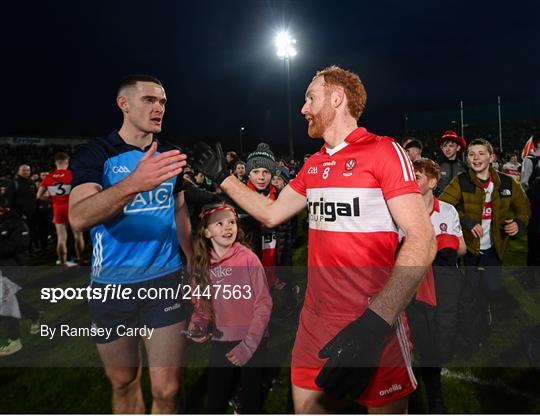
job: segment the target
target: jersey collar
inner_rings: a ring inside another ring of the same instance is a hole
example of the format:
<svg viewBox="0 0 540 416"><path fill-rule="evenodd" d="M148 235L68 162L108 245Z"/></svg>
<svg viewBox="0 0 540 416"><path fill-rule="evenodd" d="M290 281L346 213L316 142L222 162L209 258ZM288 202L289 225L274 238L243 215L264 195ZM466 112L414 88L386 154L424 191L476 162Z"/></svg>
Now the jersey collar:
<svg viewBox="0 0 540 416"><path fill-rule="evenodd" d="M118 130L114 130L114 131L110 133L109 138L110 136L110 144L111 142L113 146L127 146L145 152L150 148L151 144L144 149L144 150L130 144L124 141L124 140L119 134ZM158 139L154 136L153 138L153 142L156 141L159 145L160 143Z"/></svg>
<svg viewBox="0 0 540 416"><path fill-rule="evenodd" d="M433 200L433 208L429 215L431 216L434 212L440 212L440 204L438 198L434 197Z"/></svg>
<svg viewBox="0 0 540 416"><path fill-rule="evenodd" d="M357 142L366 137L370 135L364 127L358 127L349 134L342 143L338 145L331 149L327 148L326 144L322 146L321 151L322 155L326 153L331 156L332 156L336 153L344 148L349 144Z"/></svg>

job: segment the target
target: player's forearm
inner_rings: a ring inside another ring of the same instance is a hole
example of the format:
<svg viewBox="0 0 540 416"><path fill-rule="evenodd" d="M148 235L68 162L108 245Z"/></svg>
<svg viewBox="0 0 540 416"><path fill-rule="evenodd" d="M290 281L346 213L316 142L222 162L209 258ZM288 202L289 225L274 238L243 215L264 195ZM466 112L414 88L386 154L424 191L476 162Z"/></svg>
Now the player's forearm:
<svg viewBox="0 0 540 416"><path fill-rule="evenodd" d="M186 203L183 206L175 210L175 219L177 231L177 236L178 240L183 252L190 263L193 256L193 247L192 240L191 236L192 230L191 222L189 217L189 213Z"/></svg>
<svg viewBox="0 0 540 416"><path fill-rule="evenodd" d="M94 194L74 204L69 206L69 216L70 224L75 231L84 231L98 224L101 224L117 216L122 211L125 206L138 192L125 180L103 191Z"/></svg>
<svg viewBox="0 0 540 416"><path fill-rule="evenodd" d="M274 201L255 192L250 189L235 177L231 175L219 186L245 211L268 228L273 228L277 225L273 216L271 207Z"/></svg>
<svg viewBox="0 0 540 416"><path fill-rule="evenodd" d="M389 280L382 290L373 300L369 307L389 323L393 324L396 320L401 312L410 301L420 283L424 277L427 270L434 260L436 252L436 244L433 229L425 229L425 232L407 236L400 250Z"/></svg>

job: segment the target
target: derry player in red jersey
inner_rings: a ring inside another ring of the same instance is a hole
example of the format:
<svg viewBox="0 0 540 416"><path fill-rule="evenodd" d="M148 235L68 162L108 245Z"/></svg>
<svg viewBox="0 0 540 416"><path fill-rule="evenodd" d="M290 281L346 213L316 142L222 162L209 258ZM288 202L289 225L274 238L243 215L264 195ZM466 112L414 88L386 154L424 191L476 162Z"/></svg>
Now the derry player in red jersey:
<svg viewBox="0 0 540 416"><path fill-rule="evenodd" d="M428 414L442 414L447 413L444 403L441 382L441 365L451 360L454 353L455 341L458 329L457 325L458 311L462 282L457 266L458 256L463 256L466 252L466 247L457 210L451 205L436 198L433 194L441 177L441 170L438 164L429 159L421 159L413 162L417 182L436 234L437 252L432 268L419 286L416 297L407 308L407 315L414 345L415 359L419 366L428 400Z"/></svg>
<svg viewBox="0 0 540 416"><path fill-rule="evenodd" d="M67 261L67 237L68 239L67 227L69 223L68 216L69 197L71 190L72 175L70 170L68 170L69 162L69 157L66 153L60 152L55 155L55 164L57 169L46 176L39 186L37 193L36 198L44 200L50 199L53 210L53 222L55 225L57 236L57 246L58 264L66 266L76 265ZM82 260L82 256L84 249L84 238L82 232L72 230L74 238L75 252L76 257L79 262Z"/></svg>
<svg viewBox="0 0 540 416"><path fill-rule="evenodd" d="M308 286L292 356L291 376L295 411L299 413L323 413L329 411L330 397L339 398L351 394L372 413L388 413L407 412L408 397L417 385L411 370L407 331L401 319L404 308L412 297L435 254L434 231L417 186L412 165L404 150L391 138L375 135L356 124L364 109L367 97L364 87L357 75L333 65L317 73L308 87L302 112L308 122L308 133L311 138L323 138L324 146L306 162L296 178L285 187L274 202L252 192L228 172L221 147L214 150L204 143L198 144L192 162L218 183L225 192L244 209L268 227L274 227L307 207L309 212ZM397 227L402 229L406 238L396 258L398 235Z"/></svg>

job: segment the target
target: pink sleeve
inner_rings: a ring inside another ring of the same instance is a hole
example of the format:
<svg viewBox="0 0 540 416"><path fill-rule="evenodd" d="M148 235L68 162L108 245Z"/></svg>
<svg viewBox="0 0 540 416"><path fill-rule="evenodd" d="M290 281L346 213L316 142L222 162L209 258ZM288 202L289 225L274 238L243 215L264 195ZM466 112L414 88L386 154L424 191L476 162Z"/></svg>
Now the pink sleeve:
<svg viewBox="0 0 540 416"><path fill-rule="evenodd" d="M234 348L230 351L240 360L242 366L246 364L258 347L262 339L266 332L272 309L272 299L268 287L264 269L259 259L252 252L252 256L248 261L248 267L250 275L251 287L252 295L254 299L253 316L247 333L243 340Z"/></svg>
<svg viewBox="0 0 540 416"><path fill-rule="evenodd" d="M380 184L385 200L401 195L412 193L420 193L416 182L413 165L404 149L396 142L392 139L384 137L378 144L377 150L373 158L373 171L374 175Z"/></svg>

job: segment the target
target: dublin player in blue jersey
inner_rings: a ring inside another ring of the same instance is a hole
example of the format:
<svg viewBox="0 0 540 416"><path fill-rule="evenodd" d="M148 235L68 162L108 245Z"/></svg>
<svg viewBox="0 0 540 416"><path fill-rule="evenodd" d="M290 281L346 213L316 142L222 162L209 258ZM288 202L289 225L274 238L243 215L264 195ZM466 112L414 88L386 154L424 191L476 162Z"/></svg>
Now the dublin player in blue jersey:
<svg viewBox="0 0 540 416"><path fill-rule="evenodd" d="M117 104L123 114L123 127L105 137L93 140L82 146L72 159L73 187L70 198L69 217L73 229L81 231L90 229L93 243L92 270L92 287L104 287L114 284L130 288L132 295L127 299L88 300L94 327L109 329L110 336L96 337L97 347L113 389L113 413L144 413L145 409L140 383L141 337L127 335L141 328L153 328L152 335L142 338L147 355L153 394L152 413L176 413L182 408L181 389L181 363L185 340L181 332L185 327L185 312L180 293L175 290L181 285L182 262L179 250L179 243L189 263L192 255L189 215L178 178L187 159L179 150L171 150L161 145L154 135L160 132L165 111L166 95L160 81L147 75L133 75L123 80L118 91Z"/></svg>

